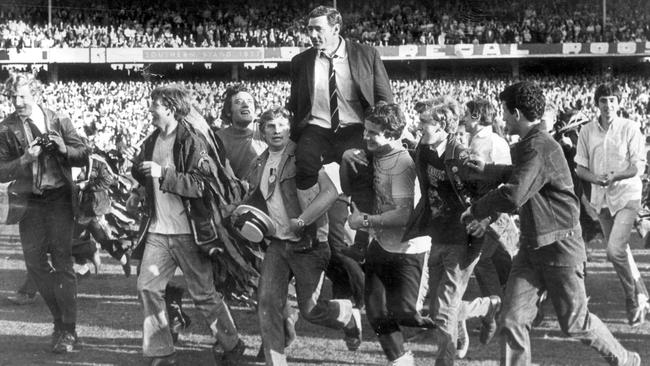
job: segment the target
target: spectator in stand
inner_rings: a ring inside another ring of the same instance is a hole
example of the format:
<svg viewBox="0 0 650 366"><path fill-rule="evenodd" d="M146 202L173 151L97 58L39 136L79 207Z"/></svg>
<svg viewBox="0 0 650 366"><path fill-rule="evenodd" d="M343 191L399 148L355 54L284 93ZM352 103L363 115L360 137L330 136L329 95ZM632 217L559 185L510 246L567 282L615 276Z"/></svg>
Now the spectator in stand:
<svg viewBox="0 0 650 366"><path fill-rule="evenodd" d="M126 75L109 82L85 81L52 83L44 86L44 105L69 115L76 128L83 129L93 144L106 152L121 146L136 147L150 131L150 125L136 122L147 119L148 98L151 88L162 83L135 81ZM414 80L391 80L391 86L395 99L403 108L407 121L407 130L415 131L417 117L414 101L425 99L432 95L450 95L462 104L482 95L493 96L510 81L512 77L480 73L453 77L444 77L422 81ZM538 82L543 89L549 101L556 105L560 114L570 111L579 112L592 119L597 117L598 109L593 100L592 85L606 82L607 76L581 74L545 76L529 74L521 76ZM619 107L644 128L650 120L650 87L644 74L624 73L616 76L622 86L623 93ZM217 81L181 82L185 87L193 92L193 100L200 114L216 125L222 122L219 116L223 105L222 96L230 82ZM289 93L290 83L285 80L253 80L243 82L257 97L257 110L265 110L274 105L283 105ZM12 113L13 108L9 100L0 95L0 115ZM500 109L497 109L496 121L502 126L503 120ZM489 102L496 108L500 106L495 97L488 97Z"/></svg>
<svg viewBox="0 0 650 366"><path fill-rule="evenodd" d="M101 1L95 1L92 8L82 8L73 2L60 1L53 10L51 27L47 25L47 14L38 7L15 3L0 6L4 21L0 26L0 43L4 48L49 47L252 47L311 47L306 28L301 22L302 10L311 4L305 0L295 0L290 4L249 0L230 5L224 4L207 5L199 0L187 0L181 5L172 1L163 1L153 8L149 1ZM353 40L376 46L415 44L528 43L648 41L650 34L649 18L650 8L648 2L629 0L619 1L616 7L608 8L608 22L602 25L601 14L588 0L554 2L552 7L545 2L525 2L512 3L505 0L495 0L488 5L469 0L437 3L434 12L425 0L414 0L407 3L387 6L370 0L355 3L342 13L351 22L344 26L341 33Z"/></svg>

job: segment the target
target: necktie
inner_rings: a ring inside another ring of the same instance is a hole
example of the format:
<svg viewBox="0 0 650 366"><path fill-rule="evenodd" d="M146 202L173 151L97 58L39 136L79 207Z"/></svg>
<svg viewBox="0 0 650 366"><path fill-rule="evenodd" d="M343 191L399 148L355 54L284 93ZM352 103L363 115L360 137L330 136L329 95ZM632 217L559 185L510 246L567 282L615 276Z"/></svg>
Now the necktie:
<svg viewBox="0 0 650 366"><path fill-rule="evenodd" d="M25 132L27 138L27 142L28 144L32 142L35 138L40 136L43 134L42 133L30 118L26 118L24 122Z"/></svg>
<svg viewBox="0 0 650 366"><path fill-rule="evenodd" d="M31 164L32 173L33 179L32 191L35 193L42 193L40 187L42 179L42 173L40 161L40 156L39 159ZM42 133L30 118L26 118L24 122L24 128L27 141L28 145L37 137L41 137Z"/></svg>
<svg viewBox="0 0 650 366"><path fill-rule="evenodd" d="M329 62L329 92L330 100L329 98L331 130L334 132L338 131L340 121L339 117L338 102L338 93L335 74L334 69L334 58L338 57L335 54L331 57L325 55Z"/></svg>

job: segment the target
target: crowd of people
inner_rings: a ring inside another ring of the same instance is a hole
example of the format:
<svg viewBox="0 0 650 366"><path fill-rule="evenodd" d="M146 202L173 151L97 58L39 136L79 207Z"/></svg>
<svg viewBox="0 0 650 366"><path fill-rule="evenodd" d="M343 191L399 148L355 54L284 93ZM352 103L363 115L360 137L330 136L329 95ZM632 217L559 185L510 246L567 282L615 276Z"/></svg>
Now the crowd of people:
<svg viewBox="0 0 650 366"><path fill-rule="evenodd" d="M526 366L532 363L531 331L544 297L551 299L562 332L590 347L613 366L641 366L640 354L624 347L598 317L589 311L585 282L586 242L581 213L586 200L596 214L611 261L625 293L622 303L629 326L643 325L650 310L649 295L628 243L635 215L641 207L646 138L643 134L649 112L647 83L641 76L601 77L532 77L525 81L485 76L464 79L390 80L376 47L342 38L342 15L337 9L319 5L308 14L306 25L312 46L291 59L289 81L261 81L235 85L213 82L159 83L55 83L46 87L30 73L11 73L3 88L0 140L0 182L10 182L7 224L18 223L27 272L52 314L51 352L63 354L79 349L82 342L77 332L77 277L72 264L74 227L89 220L99 222L109 209L106 191L115 177L109 160L103 168L93 162L91 145L125 153L135 182L124 205L127 212L139 214L141 232L129 255L112 243L102 246L130 269L130 258L139 261L137 288L143 311L142 354L151 366L178 365L175 329L169 293L185 287L216 340L211 349L219 365L241 365L247 347L223 297L218 294L221 283L235 279L223 258L229 257L247 282L257 282L257 310L262 344L257 357L268 365L287 366L287 348L296 338L297 316L313 324L341 331L347 350L358 351L362 341L362 309L390 366L415 366L415 360L406 343L402 327L416 327L432 333L437 347L436 365L451 365L468 353L467 318L481 318L480 343L499 337L501 365ZM582 114L576 141L552 133L562 113ZM463 300L472 273L479 283L481 297ZM333 282L333 297L320 296L325 276ZM86 169L86 183L73 180L72 167ZM288 288L294 278L297 310L289 303ZM183 284L173 277L179 267L183 273Z"/></svg>
<svg viewBox="0 0 650 366"><path fill-rule="evenodd" d="M84 132L95 145L105 151L126 146L136 146L148 133L147 126L141 122L148 120L148 102L146 97L155 85L144 81L82 82L70 81L45 85L45 104L69 116L77 128ZM497 92L514 79L507 77L483 75L460 77L447 77L425 80L391 80L391 87L396 99L402 106L408 122L407 130L414 131L417 119L416 101L435 95L452 95L462 103L466 102L478 96L485 96L498 108ZM558 107L561 112L581 112L591 119L598 112L591 93L594 86L604 81L606 76L582 75L548 76L525 76L529 80L535 80L543 87L548 100ZM621 81L624 93L621 108L630 119L637 121L645 131L650 120L650 85L642 75L624 74L616 78ZM220 116L223 100L222 96L228 85L226 81L180 82L191 91L198 111L215 129L220 129L223 123ZM258 96L259 104L256 108L258 113L275 105L284 105L290 88L289 82L285 80L260 80L243 82ZM0 96L0 118L7 115L13 110L10 102L5 96Z"/></svg>
<svg viewBox="0 0 650 366"><path fill-rule="evenodd" d="M58 2L52 11L52 23L48 26L48 11L42 4L4 3L0 6L0 46L7 48L42 47L118 47L272 47L289 46L310 47L311 43L304 25L302 13L309 3L302 0L278 3L250 0L242 4L212 4L201 1L167 1L154 7L146 1L129 2L125 1L112 2L97 0L81 6L70 1ZM647 18L650 13L647 2L640 0L625 0L607 8L607 22L603 25L602 8L589 1L513 2L497 0L480 3L468 0L452 2L413 0L399 4L367 0L342 9L346 20L341 34L362 43L378 46L414 44L501 43L537 43L647 41L650 37L650 29Z"/></svg>

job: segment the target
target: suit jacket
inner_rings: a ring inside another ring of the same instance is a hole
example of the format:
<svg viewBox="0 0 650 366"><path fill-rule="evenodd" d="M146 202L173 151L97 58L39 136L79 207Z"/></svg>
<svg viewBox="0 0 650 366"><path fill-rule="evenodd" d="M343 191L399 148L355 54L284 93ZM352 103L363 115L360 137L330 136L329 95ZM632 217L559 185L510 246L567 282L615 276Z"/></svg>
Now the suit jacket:
<svg viewBox="0 0 650 366"><path fill-rule="evenodd" d="M31 164L22 164L20 159L26 150L28 145L23 122L15 112L7 117L0 125L0 182L16 181L12 188L16 193L26 199L32 193L32 173ZM87 147L76 132L69 118L63 117L48 109L40 107L44 113L49 130L58 132L65 142L67 149L66 155L55 153L57 161L67 185L74 191L71 167L82 167L87 164L89 151ZM71 203L76 212L77 200L73 198Z"/></svg>
<svg viewBox="0 0 650 366"><path fill-rule="evenodd" d="M373 47L346 40L345 44L354 88L359 90L361 104L364 109L381 101L393 103L393 96L388 76L383 63L377 50ZM314 48L310 48L293 57L291 64L290 71L291 89L287 109L293 113L292 129L292 138L295 142L307 124L310 117L314 93L314 73L315 61L319 51Z"/></svg>

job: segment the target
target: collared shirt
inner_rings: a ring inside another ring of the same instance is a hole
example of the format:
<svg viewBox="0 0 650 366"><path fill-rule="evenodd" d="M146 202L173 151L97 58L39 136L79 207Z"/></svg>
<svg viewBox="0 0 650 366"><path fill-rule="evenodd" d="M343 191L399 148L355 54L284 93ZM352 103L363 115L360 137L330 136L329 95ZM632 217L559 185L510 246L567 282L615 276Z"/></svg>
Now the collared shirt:
<svg viewBox="0 0 650 366"><path fill-rule="evenodd" d="M617 117L606 131L597 120L582 127L578 141L575 162L580 165L585 167L594 174L599 175L620 171L633 165L637 166L637 174L633 177L618 181L607 187L592 184L590 204L598 211L607 206L613 216L630 201L641 199L642 191L642 182L640 177L643 173L645 168L645 141L637 123L631 120Z"/></svg>
<svg viewBox="0 0 650 366"><path fill-rule="evenodd" d="M65 179L61 170L55 157L50 154L43 152L36 161L32 163L33 185L32 192L38 194L42 194L43 190L59 188L66 184ZM24 124L25 134L29 145L36 137L32 132L27 119L38 129L41 134L47 134L49 131L44 111L38 105L33 105L30 117L21 118Z"/></svg>
<svg viewBox="0 0 650 366"><path fill-rule="evenodd" d="M355 89L354 84L352 80L350 67L344 38L340 37L340 43L337 49L334 53L334 69L336 80L338 95L339 118L341 127L353 124L362 123L363 117L363 109L359 97L359 91ZM314 95L309 123L328 129L331 127L330 117L329 96L329 58L320 51L316 57L314 69Z"/></svg>
<svg viewBox="0 0 650 366"><path fill-rule="evenodd" d="M476 134L471 137L469 149L470 149L471 155L478 157L486 163L507 164L511 164L510 148L507 142L497 134L493 132L491 126L483 126Z"/></svg>

